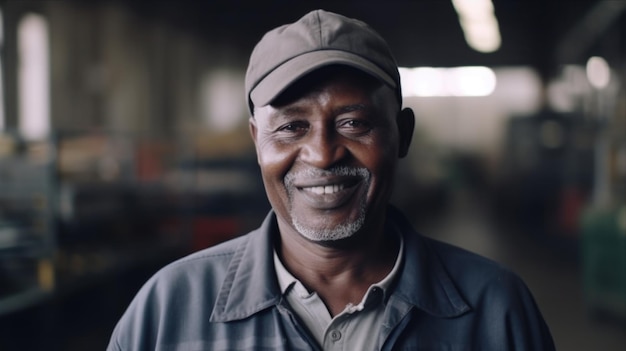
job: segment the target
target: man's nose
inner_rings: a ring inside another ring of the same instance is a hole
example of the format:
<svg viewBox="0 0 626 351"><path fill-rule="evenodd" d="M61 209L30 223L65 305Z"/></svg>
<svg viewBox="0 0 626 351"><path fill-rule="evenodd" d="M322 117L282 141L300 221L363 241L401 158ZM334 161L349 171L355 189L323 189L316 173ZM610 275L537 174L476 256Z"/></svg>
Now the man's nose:
<svg viewBox="0 0 626 351"><path fill-rule="evenodd" d="M300 158L303 162L320 169L326 169L335 165L347 155L347 150L341 141L341 136L337 134L334 130L317 130L310 132L309 137L304 139L300 154Z"/></svg>

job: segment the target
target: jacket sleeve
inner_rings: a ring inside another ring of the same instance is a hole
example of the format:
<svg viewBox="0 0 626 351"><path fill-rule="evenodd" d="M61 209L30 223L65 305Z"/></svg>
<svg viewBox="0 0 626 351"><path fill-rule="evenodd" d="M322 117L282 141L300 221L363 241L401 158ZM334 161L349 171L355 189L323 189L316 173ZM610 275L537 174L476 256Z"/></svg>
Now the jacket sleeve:
<svg viewBox="0 0 626 351"><path fill-rule="evenodd" d="M153 342L155 335L151 335L159 328L156 324L159 319L158 313L159 309L154 298L155 293L152 285L153 279L143 287L135 297L124 314L118 322L111 336L107 350L108 351L137 350L155 350L155 345Z"/></svg>
<svg viewBox="0 0 626 351"><path fill-rule="evenodd" d="M475 311L482 315L479 324L480 337L478 339L482 344L480 349L499 350L517 350L554 351L555 347L551 334L528 288L518 276L508 271L503 271L487 286L480 304Z"/></svg>

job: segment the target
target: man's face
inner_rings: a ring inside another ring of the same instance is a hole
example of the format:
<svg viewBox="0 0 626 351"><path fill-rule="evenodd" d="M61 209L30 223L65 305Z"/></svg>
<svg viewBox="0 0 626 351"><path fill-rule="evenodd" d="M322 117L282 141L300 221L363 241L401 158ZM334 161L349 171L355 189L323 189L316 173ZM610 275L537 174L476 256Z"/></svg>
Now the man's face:
<svg viewBox="0 0 626 351"><path fill-rule="evenodd" d="M323 78L300 82L298 87L294 87L271 105L256 109L255 116L249 121L268 198L277 215L282 230L294 230L312 241L325 242L346 239L366 228L371 221L384 219L385 210L392 188L392 182L398 156L403 154L409 143L402 143L400 138L411 137L400 132L397 124L398 108L392 90L350 71L341 71Z"/></svg>

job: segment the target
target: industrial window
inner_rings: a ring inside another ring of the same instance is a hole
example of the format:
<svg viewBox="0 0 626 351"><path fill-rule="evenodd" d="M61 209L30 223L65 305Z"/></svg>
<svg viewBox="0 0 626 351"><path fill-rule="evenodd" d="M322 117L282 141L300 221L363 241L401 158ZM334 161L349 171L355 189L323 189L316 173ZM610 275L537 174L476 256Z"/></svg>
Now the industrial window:
<svg viewBox="0 0 626 351"><path fill-rule="evenodd" d="M17 34L18 44L18 115L19 131L25 139L32 140L45 138L50 132L49 49L48 23L43 15L28 13L19 21Z"/></svg>
<svg viewBox="0 0 626 351"><path fill-rule="evenodd" d="M4 41L4 34L3 30L4 26L2 9L0 6L0 132L5 129L5 116L4 93L4 87L3 66Z"/></svg>

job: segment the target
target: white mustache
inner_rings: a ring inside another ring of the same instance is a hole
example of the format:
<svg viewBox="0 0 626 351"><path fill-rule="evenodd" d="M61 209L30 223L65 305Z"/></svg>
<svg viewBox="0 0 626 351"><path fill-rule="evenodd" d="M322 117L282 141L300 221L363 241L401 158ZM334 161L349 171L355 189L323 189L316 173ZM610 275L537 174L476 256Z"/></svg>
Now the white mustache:
<svg viewBox="0 0 626 351"><path fill-rule="evenodd" d="M290 172L285 175L284 181L287 186L293 185L294 179L303 179L336 176L355 176L367 180L370 178L370 172L365 168L360 168L343 166L339 166L328 169L307 168L296 172Z"/></svg>

